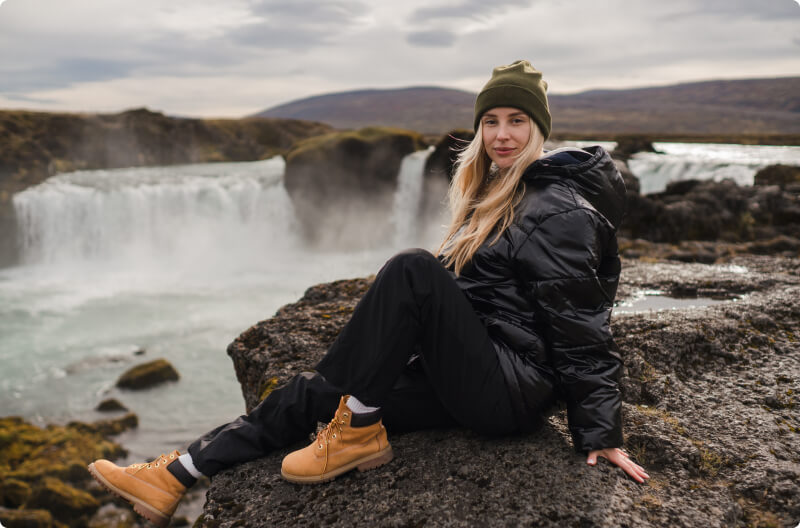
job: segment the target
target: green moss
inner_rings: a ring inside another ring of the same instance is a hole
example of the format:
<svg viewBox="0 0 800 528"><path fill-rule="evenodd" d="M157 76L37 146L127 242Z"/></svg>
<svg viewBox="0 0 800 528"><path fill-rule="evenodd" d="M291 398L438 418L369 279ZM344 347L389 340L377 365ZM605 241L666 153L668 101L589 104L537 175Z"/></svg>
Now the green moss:
<svg viewBox="0 0 800 528"><path fill-rule="evenodd" d="M260 396L259 397L259 401L263 401L278 385L279 381L277 377L272 377L267 380L262 386L259 392Z"/></svg>
<svg viewBox="0 0 800 528"><path fill-rule="evenodd" d="M305 162L318 162L323 160L330 159L330 154L335 151L347 151L360 150L365 147L375 146L379 143L391 140L406 140L414 146L413 150L424 148L426 144L423 137L418 133L406 130L388 127L367 127L355 131L335 132L312 137L300 141L295 144L286 156L287 163L301 159Z"/></svg>
<svg viewBox="0 0 800 528"><path fill-rule="evenodd" d="M180 376L173 366L165 359L159 359L138 365L130 369L121 375L116 384L119 388L136 389L140 389L147 388L168 381L174 381L178 380Z"/></svg>

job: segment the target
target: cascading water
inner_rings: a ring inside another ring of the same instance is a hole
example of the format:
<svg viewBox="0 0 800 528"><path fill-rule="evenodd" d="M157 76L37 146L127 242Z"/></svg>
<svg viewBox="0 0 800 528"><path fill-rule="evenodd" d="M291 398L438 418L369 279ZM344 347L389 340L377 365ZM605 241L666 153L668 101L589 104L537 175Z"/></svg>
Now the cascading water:
<svg viewBox="0 0 800 528"><path fill-rule="evenodd" d="M284 165L281 157L247 164L234 163L76 172L57 176L14 197L14 204L21 232L23 262L27 265L61 265L105 262L110 265L173 265L210 266L224 260L229 263L251 261L296 241L291 203L281 183Z"/></svg>
<svg viewBox="0 0 800 528"><path fill-rule="evenodd" d="M390 220L394 229L394 247L406 247L414 244L416 236L419 231L421 220L419 216L423 187L424 165L427 158L433 150L433 146L426 150L417 151L406 156L402 161L400 170L398 174L397 188L394 196L393 211Z"/></svg>
<svg viewBox="0 0 800 528"><path fill-rule="evenodd" d="M661 153L637 153L629 160L628 165L632 172L639 178L642 195L663 191L669 182L692 179L719 181L728 177L740 185L752 185L757 170L772 164L800 165L800 147L716 144L668 143L655 143L654 148Z"/></svg>
<svg viewBox="0 0 800 528"><path fill-rule="evenodd" d="M240 388L224 349L246 327L270 316L283 304L295 301L310 284L375 273L389 256L408 245L425 246L425 241L415 239L425 152L409 155L403 163L391 216L396 231L385 247L326 253L305 247L296 230L292 205L283 185L284 163L281 158L255 162L87 171L58 175L13 197L22 245L22 265L0 271L0 415L21 415L39 424L76 419L94 420L102 417L91 410L104 397L116 397L140 416L140 427L120 438L135 461L181 445L210 428L243 412ZM133 364L161 357L168 359L182 375L181 381L138 392L123 392L113 387L115 378ZM147 350L143 358L132 354L138 347Z"/></svg>

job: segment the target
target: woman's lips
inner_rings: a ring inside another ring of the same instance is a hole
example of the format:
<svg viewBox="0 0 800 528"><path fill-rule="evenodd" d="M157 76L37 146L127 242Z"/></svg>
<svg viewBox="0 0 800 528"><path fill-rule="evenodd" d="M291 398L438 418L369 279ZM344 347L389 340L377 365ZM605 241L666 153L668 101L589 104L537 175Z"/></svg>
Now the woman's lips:
<svg viewBox="0 0 800 528"><path fill-rule="evenodd" d="M507 155L513 152L516 149L510 148L495 148L495 152L496 152L501 155Z"/></svg>

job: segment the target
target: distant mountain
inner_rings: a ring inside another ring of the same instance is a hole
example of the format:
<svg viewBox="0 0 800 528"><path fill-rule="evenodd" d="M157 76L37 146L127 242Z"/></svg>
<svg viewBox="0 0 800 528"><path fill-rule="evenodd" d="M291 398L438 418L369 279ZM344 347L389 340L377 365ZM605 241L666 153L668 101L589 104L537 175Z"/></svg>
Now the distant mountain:
<svg viewBox="0 0 800 528"><path fill-rule="evenodd" d="M659 87L618 90L594 90L568 95L550 94L555 135L610 135L632 133L697 136L706 135L800 135L800 77L698 82ZM465 91L433 87L412 87L399 89L363 90L315 96L276 106L255 115L259 117L288 118L325 122L337 128L349 129L372 125L394 126L426 133L440 133L456 128L471 128L475 94Z"/></svg>

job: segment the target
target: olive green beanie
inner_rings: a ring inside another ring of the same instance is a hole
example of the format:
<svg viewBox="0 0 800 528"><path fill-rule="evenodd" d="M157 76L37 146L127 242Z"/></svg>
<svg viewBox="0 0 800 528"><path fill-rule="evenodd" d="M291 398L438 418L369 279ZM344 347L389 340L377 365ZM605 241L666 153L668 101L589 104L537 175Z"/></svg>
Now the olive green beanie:
<svg viewBox="0 0 800 528"><path fill-rule="evenodd" d="M481 116L491 108L500 107L509 107L518 108L526 112L537 124L546 138L550 135L551 127L551 118L546 94L547 84L542 78L542 73L534 68L528 61L520 60L509 65L499 66L494 69L491 78L478 95L475 103L474 116L474 127L477 132Z"/></svg>

